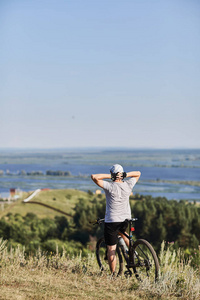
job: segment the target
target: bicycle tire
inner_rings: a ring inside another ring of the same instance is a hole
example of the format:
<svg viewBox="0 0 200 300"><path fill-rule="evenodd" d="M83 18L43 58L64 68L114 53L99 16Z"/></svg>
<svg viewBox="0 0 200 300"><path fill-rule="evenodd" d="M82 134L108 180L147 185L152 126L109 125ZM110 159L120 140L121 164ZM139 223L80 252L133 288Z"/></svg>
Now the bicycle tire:
<svg viewBox="0 0 200 300"><path fill-rule="evenodd" d="M143 281L147 279L151 281L151 282L155 282L158 278L159 274L159 262L156 253L153 248L149 242L143 239L139 239L133 244L133 248L135 252L133 259L134 265L133 270L136 277L139 281Z"/></svg>
<svg viewBox="0 0 200 300"><path fill-rule="evenodd" d="M101 272L109 273L110 271L110 270L107 257L107 245L106 247L104 236L97 241L96 248L96 256L98 264L100 268ZM123 270L123 259L119 248L117 245L116 252L116 260L117 258L116 265L116 272L118 276L122 274Z"/></svg>

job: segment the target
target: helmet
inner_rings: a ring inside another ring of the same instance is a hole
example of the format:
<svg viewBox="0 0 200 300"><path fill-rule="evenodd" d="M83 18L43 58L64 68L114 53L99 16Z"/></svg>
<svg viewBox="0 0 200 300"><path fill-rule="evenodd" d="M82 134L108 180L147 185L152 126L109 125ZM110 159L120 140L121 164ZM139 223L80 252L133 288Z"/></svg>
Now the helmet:
<svg viewBox="0 0 200 300"><path fill-rule="evenodd" d="M124 172L123 167L121 166L122 165L117 164L113 165L110 169L110 172L115 174L119 172L121 173Z"/></svg>
<svg viewBox="0 0 200 300"><path fill-rule="evenodd" d="M124 171L122 166L118 164L113 165L110 169L111 177L111 178L114 182L116 180L116 176L118 172L123 173Z"/></svg>

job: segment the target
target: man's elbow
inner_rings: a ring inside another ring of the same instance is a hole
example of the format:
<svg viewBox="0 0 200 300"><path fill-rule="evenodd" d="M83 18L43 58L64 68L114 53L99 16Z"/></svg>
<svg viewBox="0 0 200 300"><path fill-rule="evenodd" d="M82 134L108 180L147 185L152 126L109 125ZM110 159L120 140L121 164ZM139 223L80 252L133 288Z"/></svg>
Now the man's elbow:
<svg viewBox="0 0 200 300"><path fill-rule="evenodd" d="M95 183L95 179L96 179L94 174L93 175L92 173L91 178Z"/></svg>
<svg viewBox="0 0 200 300"><path fill-rule="evenodd" d="M141 172L139 171L137 171L137 174L136 181L138 181L141 175Z"/></svg>
<svg viewBox="0 0 200 300"><path fill-rule="evenodd" d="M96 176L93 174L92 173L91 178L94 182L96 184L98 184L98 180Z"/></svg>

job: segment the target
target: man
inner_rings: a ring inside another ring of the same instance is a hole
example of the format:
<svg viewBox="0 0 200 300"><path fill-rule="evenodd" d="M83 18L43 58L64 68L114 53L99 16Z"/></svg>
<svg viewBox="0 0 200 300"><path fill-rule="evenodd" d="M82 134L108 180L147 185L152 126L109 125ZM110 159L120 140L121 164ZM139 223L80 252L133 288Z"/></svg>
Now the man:
<svg viewBox="0 0 200 300"><path fill-rule="evenodd" d="M108 260L110 268L112 274L114 274L116 265L116 257L115 253L116 251L117 237L119 233L120 228L124 233L128 224L124 221L131 218L131 212L129 200L133 188L139 179L141 174L139 171L134 171L126 173L121 165L116 164L111 167L110 172L112 174L95 174L91 175L92 180L100 187L104 189L106 196L106 203L105 224L104 231L105 241L107 245ZM124 239L127 245L129 244L129 240L122 234L120 234ZM112 182L105 181L104 179L112 179ZM124 178L129 178L129 179L124 181Z"/></svg>

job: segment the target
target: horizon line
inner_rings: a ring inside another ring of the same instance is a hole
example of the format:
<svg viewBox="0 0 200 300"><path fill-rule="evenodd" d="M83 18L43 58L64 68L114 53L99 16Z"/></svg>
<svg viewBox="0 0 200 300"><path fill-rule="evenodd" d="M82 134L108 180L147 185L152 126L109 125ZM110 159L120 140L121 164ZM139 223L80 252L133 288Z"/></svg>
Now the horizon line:
<svg viewBox="0 0 200 300"><path fill-rule="evenodd" d="M72 150L200 150L200 147L166 147L129 147L111 146L76 146L72 147L0 147L0 151L7 151L5 150L14 151L21 151L19 150L28 151L48 151Z"/></svg>

